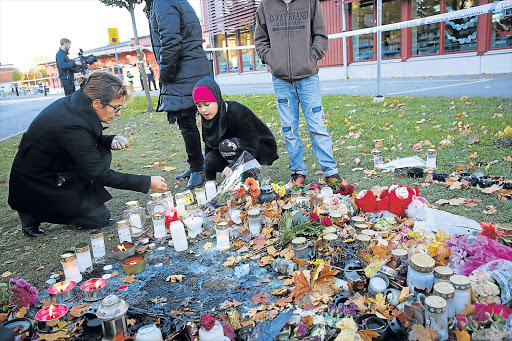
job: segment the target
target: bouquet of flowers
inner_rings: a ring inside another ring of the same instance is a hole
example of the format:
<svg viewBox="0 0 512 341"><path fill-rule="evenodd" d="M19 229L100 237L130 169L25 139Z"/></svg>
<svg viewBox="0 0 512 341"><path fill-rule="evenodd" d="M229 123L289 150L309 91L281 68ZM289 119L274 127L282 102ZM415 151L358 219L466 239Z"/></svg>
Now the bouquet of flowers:
<svg viewBox="0 0 512 341"><path fill-rule="evenodd" d="M483 303L490 304L492 303L501 304L500 289L493 277L487 273L475 270L471 274L469 277L472 291L475 297L479 303Z"/></svg>
<svg viewBox="0 0 512 341"><path fill-rule="evenodd" d="M37 303L39 298L37 289L25 280L19 277L10 279L11 288L10 289L11 293L11 297L12 303L20 309L24 307L28 307Z"/></svg>

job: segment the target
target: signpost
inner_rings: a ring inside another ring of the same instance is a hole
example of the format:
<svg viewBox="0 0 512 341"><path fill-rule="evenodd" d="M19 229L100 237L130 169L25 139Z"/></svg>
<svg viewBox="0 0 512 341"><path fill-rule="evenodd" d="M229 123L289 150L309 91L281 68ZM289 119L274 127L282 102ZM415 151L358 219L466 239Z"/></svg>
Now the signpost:
<svg viewBox="0 0 512 341"><path fill-rule="evenodd" d="M119 71L119 65L117 52L116 45L119 44L119 40L118 29L116 28L108 28L109 42L110 45L114 45L115 56L116 60L116 72L115 72L121 79L122 77L122 76Z"/></svg>

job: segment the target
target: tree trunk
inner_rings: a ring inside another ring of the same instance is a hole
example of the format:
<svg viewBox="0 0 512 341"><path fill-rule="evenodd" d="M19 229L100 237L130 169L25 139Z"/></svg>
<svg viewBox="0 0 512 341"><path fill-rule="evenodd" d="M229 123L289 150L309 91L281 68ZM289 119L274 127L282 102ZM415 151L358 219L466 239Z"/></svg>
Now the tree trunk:
<svg viewBox="0 0 512 341"><path fill-rule="evenodd" d="M147 76L145 72L145 67L144 63L140 49L139 41L136 24L134 13L134 5L129 1L129 6L128 10L129 10L131 16L134 34L135 45L138 58L138 65L139 71L142 76L142 80L143 82L147 105L147 112L154 112L153 108L150 95L148 83Z"/></svg>

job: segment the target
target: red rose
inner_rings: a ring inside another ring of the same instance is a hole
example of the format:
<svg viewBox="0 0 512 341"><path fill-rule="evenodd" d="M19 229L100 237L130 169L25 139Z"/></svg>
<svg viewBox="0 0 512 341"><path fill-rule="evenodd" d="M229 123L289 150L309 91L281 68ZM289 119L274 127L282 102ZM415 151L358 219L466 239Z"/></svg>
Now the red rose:
<svg viewBox="0 0 512 341"><path fill-rule="evenodd" d="M321 225L326 226L326 227L329 226L333 226L332 222L329 217L328 217L321 219Z"/></svg>
<svg viewBox="0 0 512 341"><path fill-rule="evenodd" d="M312 212L311 214L310 212L309 220L313 221L314 222L320 221L320 219L317 213Z"/></svg>
<svg viewBox="0 0 512 341"><path fill-rule="evenodd" d="M351 195L354 191L354 186L340 186L335 192L336 194L340 194L344 196Z"/></svg>
<svg viewBox="0 0 512 341"><path fill-rule="evenodd" d="M205 315L200 318L200 324L206 331L210 331L215 325L216 320L210 315Z"/></svg>

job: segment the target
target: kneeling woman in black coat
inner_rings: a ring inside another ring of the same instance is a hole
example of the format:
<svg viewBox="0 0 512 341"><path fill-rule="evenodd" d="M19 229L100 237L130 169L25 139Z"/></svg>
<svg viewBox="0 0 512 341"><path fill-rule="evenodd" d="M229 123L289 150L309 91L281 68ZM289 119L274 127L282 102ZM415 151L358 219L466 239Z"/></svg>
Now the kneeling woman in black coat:
<svg viewBox="0 0 512 341"><path fill-rule="evenodd" d="M231 171L230 167L238 158L244 150L248 152L257 159L261 165L270 165L278 158L276 141L271 131L249 108L235 101L223 101L219 85L210 77L205 77L194 86L193 97L202 119L202 138L205 144L205 180L216 180L216 172L222 172L223 176L229 175Z"/></svg>
<svg viewBox="0 0 512 341"><path fill-rule="evenodd" d="M11 170L9 186L9 205L17 211L21 219L23 233L29 237L44 233L39 228L40 222L45 222L76 225L80 227L101 227L108 223L111 213L104 203L112 198L104 186L147 193L150 188L159 191L166 190L167 186L163 177L120 173L111 169L111 149L115 150L127 148L129 144L123 136L103 135L103 123L110 123L116 116L120 116L123 102L131 93L131 87L123 84L121 79L108 72L94 72L86 79L82 79L81 89L71 95L56 101L43 110L33 121L23 136Z"/></svg>

